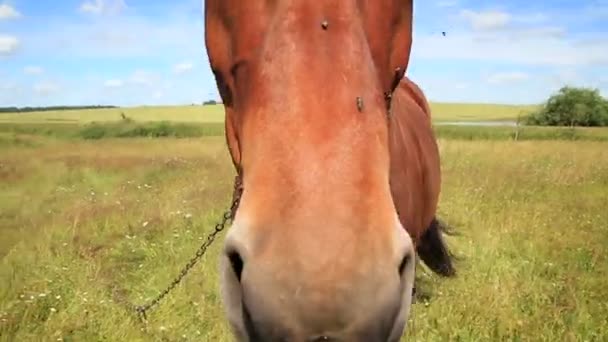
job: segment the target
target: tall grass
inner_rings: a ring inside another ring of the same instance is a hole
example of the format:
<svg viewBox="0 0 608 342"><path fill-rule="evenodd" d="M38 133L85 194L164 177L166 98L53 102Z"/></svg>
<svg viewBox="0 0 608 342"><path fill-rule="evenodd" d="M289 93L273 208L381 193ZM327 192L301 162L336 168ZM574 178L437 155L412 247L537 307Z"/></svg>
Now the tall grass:
<svg viewBox="0 0 608 342"><path fill-rule="evenodd" d="M193 105L191 106L152 106L121 108L111 108L75 110L49 111L5 114L0 112L0 123L45 123L50 124L71 123L84 124L82 123L120 121L123 115L135 121L144 122L157 121L215 123L224 121L224 111L222 105ZM492 104L460 103L438 103L434 102L430 104L432 112L433 119L438 121L453 120L469 121L474 120L514 120L520 115L526 115L533 111L538 106L527 106Z"/></svg>
<svg viewBox="0 0 608 342"><path fill-rule="evenodd" d="M157 294L193 254L222 211L229 205L233 174L223 137L147 139L60 140L39 136L18 136L2 134L5 138L0 146L0 283L0 341L150 341L231 341L219 299L217 264L222 241L217 241L184 281L149 316L149 324L143 325L116 300L122 296L137 304ZM406 336L408 340L601 341L608 339L608 290L606 286L608 230L608 216L605 206L608 195L608 150L605 143L584 141L439 140L442 159L443 185L440 207L440 216L457 229L458 235L446 238L459 259L457 279L442 280L420 268L418 275L422 292L429 297L416 302Z"/></svg>
<svg viewBox="0 0 608 342"><path fill-rule="evenodd" d="M118 121L116 122L92 123L80 125L78 124L46 124L0 123L0 132L9 133L16 135L36 135L47 136L62 139L77 139L94 140L110 138L160 137L167 137L186 138L212 136L220 136L224 134L224 123L187 123L160 121L152 122Z"/></svg>
<svg viewBox="0 0 608 342"><path fill-rule="evenodd" d="M518 105L496 104L472 103L445 103L431 102L430 104L433 121L473 121L486 120L490 121L497 120L515 120L520 116L524 116L528 115L540 107L536 105Z"/></svg>
<svg viewBox="0 0 608 342"><path fill-rule="evenodd" d="M4 114L0 114L0 122L9 123L44 123L48 124L57 123L75 123L79 124L95 122L106 122L121 121L123 115L135 121L146 122L162 121L183 122L223 122L224 118L224 111L222 105L193 105L191 106L147 106L123 108L112 108L96 109L49 111Z"/></svg>
<svg viewBox="0 0 608 342"><path fill-rule="evenodd" d="M76 124L44 124L0 123L0 133L10 133L14 135L39 135L52 137L60 139L77 139L94 140L112 138L161 137L191 138L195 137L224 136L224 123L187 123L160 121L154 122L119 121L117 122L91 123L82 125ZM518 128L505 126L466 126L434 125L434 131L438 137L449 139L470 140L579 140L608 141L608 128L594 128L544 127L522 126Z"/></svg>

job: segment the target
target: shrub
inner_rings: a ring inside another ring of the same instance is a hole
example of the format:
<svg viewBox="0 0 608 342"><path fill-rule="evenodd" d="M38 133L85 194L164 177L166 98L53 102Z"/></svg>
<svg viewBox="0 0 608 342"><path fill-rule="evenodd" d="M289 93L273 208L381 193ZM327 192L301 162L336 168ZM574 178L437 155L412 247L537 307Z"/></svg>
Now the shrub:
<svg viewBox="0 0 608 342"><path fill-rule="evenodd" d="M540 110L525 118L525 123L529 125L556 126L608 126L608 101L601 96L598 89L582 88L576 88L567 86L561 88L557 94L552 95Z"/></svg>

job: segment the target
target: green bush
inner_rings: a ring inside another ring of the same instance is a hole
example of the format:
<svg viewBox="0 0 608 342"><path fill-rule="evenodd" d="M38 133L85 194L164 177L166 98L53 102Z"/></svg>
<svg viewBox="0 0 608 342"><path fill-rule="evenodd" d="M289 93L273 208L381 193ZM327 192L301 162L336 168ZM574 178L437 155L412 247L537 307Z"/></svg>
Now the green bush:
<svg viewBox="0 0 608 342"><path fill-rule="evenodd" d="M561 88L558 93L551 96L541 109L525 118L525 123L529 125L552 126L608 126L608 101L601 96L598 89L584 88L578 88L566 86Z"/></svg>
<svg viewBox="0 0 608 342"><path fill-rule="evenodd" d="M141 123L131 122L125 121L114 123L107 123L101 124L93 123L82 128L78 133L81 138L86 139L117 138L146 137L151 137L155 138L162 137L173 137L180 138L223 135L224 125L221 123L209 123L203 124L181 123L172 123L164 121L160 122L151 122Z"/></svg>

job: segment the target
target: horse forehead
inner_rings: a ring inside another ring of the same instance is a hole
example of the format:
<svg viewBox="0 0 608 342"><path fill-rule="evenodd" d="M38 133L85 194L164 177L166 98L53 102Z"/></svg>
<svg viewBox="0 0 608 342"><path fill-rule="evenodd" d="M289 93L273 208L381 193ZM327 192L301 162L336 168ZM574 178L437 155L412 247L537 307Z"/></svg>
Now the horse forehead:
<svg viewBox="0 0 608 342"><path fill-rule="evenodd" d="M368 31L370 38L375 40L392 26L376 22L382 15L386 20L392 15L388 12L396 10L393 5L394 1L388 0L376 0L372 2L350 1L336 1L278 0L245 1L239 0L202 0L203 8L212 8L212 10L207 11L203 9L203 14L209 18L218 19L230 28L230 33L233 38L249 36L263 30L273 27L272 23L278 15L282 17L289 16L295 24L293 29L306 31L319 29L330 30L336 20L347 22L359 19ZM313 22L319 25L308 25Z"/></svg>

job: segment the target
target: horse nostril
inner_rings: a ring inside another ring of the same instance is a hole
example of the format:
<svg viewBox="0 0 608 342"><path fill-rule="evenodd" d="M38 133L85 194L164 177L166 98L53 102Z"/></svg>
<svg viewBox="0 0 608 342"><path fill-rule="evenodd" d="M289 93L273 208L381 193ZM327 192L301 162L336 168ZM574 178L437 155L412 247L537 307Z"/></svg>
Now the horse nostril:
<svg viewBox="0 0 608 342"><path fill-rule="evenodd" d="M239 282L240 282L244 264L242 259L238 252L234 251L228 253L228 257L233 270Z"/></svg>
<svg viewBox="0 0 608 342"><path fill-rule="evenodd" d="M411 254L407 253L403 258L400 264L398 269L399 271L399 276L402 277L403 275L403 273L407 265L410 261L411 257Z"/></svg>

